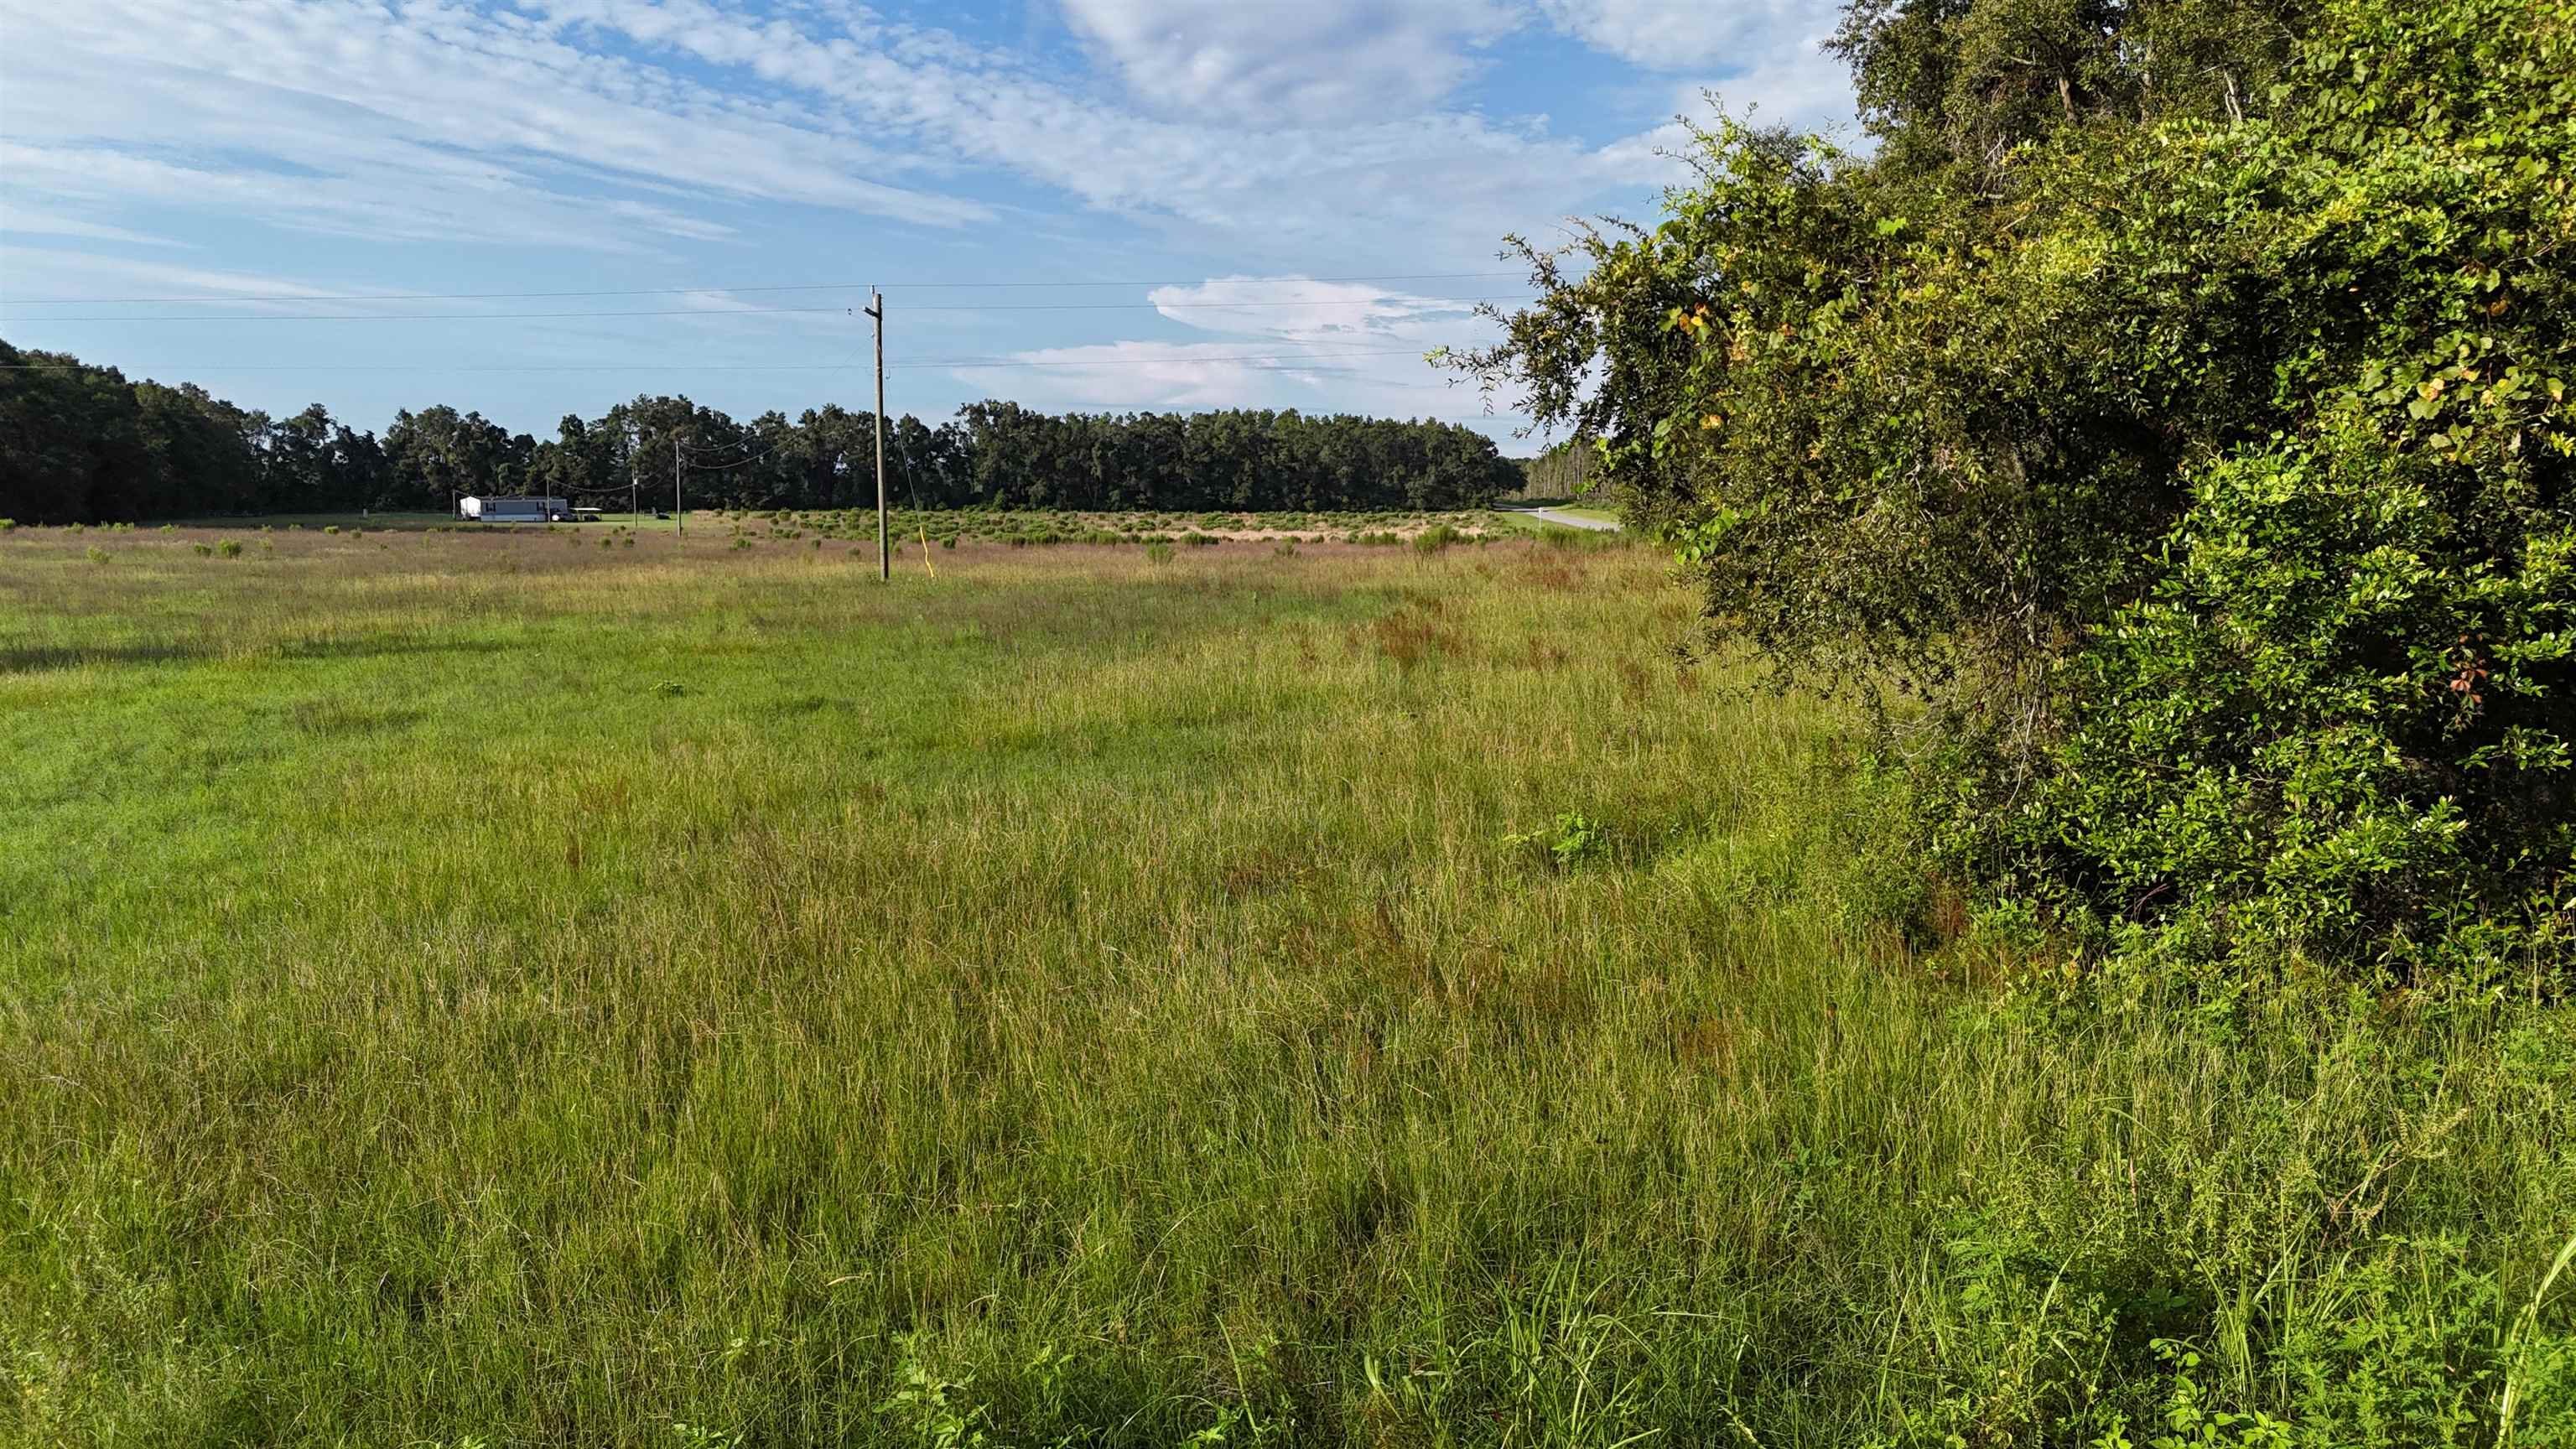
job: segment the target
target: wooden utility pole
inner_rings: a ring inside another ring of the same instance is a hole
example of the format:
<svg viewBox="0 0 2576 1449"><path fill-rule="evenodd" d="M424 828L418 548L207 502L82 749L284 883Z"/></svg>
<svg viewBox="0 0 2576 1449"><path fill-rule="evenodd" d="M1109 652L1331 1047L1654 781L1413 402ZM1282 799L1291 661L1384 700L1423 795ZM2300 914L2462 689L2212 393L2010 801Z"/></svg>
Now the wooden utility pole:
<svg viewBox="0 0 2576 1449"><path fill-rule="evenodd" d="M884 385L884 306L881 293L871 287L871 304L865 311L874 323L876 398L874 414L875 463L881 581L890 581L890 556L888 536L888 517L884 465L885 400Z"/></svg>
<svg viewBox="0 0 2576 1449"><path fill-rule="evenodd" d="M684 543L685 531L685 513L682 497L682 478L685 443L675 431L674 438L674 512L676 530L680 541Z"/></svg>

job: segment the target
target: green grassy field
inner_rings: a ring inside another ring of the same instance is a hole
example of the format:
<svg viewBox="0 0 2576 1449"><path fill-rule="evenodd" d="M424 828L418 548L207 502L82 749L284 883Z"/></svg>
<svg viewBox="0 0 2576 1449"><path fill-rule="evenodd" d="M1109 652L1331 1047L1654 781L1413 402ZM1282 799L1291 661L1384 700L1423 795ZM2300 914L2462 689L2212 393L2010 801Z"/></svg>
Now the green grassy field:
<svg viewBox="0 0 2576 1449"><path fill-rule="evenodd" d="M1118 543L1232 541L1346 542L1381 545L1402 543L1435 528L1470 540L1553 527L1506 510L1385 510L1369 512L1077 510L980 508L919 510L898 506L889 510L889 532L917 542ZM499 534L588 532L591 536L696 532L719 540L874 542L877 519L873 508L806 510L691 509L684 517L646 513L609 512L587 522L553 524L468 522L443 511L278 515L180 520L169 530L363 533L454 532ZM1608 519L1614 516L1599 510L1572 510Z"/></svg>
<svg viewBox="0 0 2576 1449"><path fill-rule="evenodd" d="M2190 1001L2086 982L1963 922L1890 835L1899 802L1838 712L1675 660L1696 610L1653 553L1623 546L939 548L880 586L867 556L794 539L704 548L600 546L594 536L16 530L0 539L0 1443L40 1445L2104 1445L2576 1443L2576 1271L2540 1290L2576 1223L2576 1030L2549 1005L2354 999L2315 982Z"/></svg>

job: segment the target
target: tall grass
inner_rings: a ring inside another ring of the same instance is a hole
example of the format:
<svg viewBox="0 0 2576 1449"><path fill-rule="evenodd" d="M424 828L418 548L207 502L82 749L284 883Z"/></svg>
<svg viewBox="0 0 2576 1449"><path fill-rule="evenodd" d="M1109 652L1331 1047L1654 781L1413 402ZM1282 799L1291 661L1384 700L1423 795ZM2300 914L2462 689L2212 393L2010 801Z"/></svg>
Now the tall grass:
<svg viewBox="0 0 2576 1449"><path fill-rule="evenodd" d="M2568 1289L2543 1287L2576 1210L2576 1031L2552 1008L2350 1000L2320 984L2217 1003L2097 990L1944 924L1886 826L1899 804L1836 713L1670 657L1692 613L1646 553L1542 548L1050 551L969 544L885 587L838 550L568 549L542 538L281 536L274 552L215 563L178 537L122 540L108 569L53 530L15 531L0 557L0 1439L36 1444L1755 1444L2544 1444L2576 1441Z"/></svg>

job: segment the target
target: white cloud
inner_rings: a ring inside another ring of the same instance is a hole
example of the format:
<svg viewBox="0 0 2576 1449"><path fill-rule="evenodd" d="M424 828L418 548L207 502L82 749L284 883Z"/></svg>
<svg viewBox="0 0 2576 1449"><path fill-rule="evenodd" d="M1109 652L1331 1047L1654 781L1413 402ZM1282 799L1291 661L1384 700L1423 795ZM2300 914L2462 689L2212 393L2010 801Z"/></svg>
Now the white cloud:
<svg viewBox="0 0 2576 1449"><path fill-rule="evenodd" d="M1488 255L1499 234L1636 180L1619 155L1468 113L1295 116L1256 106L1264 122L1250 125L1242 113L1150 115L1099 102L1016 56L977 48L948 34L885 26L863 15L847 35L816 33L732 13L697 0L521 0L556 30L585 26L707 64L741 67L780 92L802 92L811 108L866 134L910 138L906 155L972 168L1002 168L1104 210L1170 217L1303 250L1360 237L1396 239L1413 255ZM1463 18L1487 14L1486 0L1436 0L1430 31L1458 38L1474 33ZM1391 7L1323 0L1325 14L1375 14ZM1314 67L1330 59L1329 35L1313 39L1300 65ZM1379 62L1344 55L1340 63L1357 76ZM1301 92L1293 82L1268 93L1291 104Z"/></svg>
<svg viewBox="0 0 2576 1449"><path fill-rule="evenodd" d="M1831 0L1537 0L1541 9L1558 28L1598 48L1650 69L1691 70L1716 65L1751 66L1782 49L1783 43L1834 30L1840 7Z"/></svg>
<svg viewBox="0 0 2576 1449"><path fill-rule="evenodd" d="M14 204L0 211L0 233L77 238L158 247L178 247L184 245L171 239L41 209Z"/></svg>
<svg viewBox="0 0 2576 1449"><path fill-rule="evenodd" d="M1017 368L962 366L952 373L972 386L1049 406L1106 409L1291 406L1314 412L1350 411L1389 415L1473 413L1479 405L1472 389L1451 387L1423 359L1429 350L1484 340L1492 325L1474 316L1472 302L1299 276L1235 276L1155 289L1147 295L1164 317L1198 330L1225 335L1222 341L1127 340L1090 346L1032 349L1013 354Z"/></svg>
<svg viewBox="0 0 2576 1449"><path fill-rule="evenodd" d="M1732 114L1764 124L1786 123L1803 129L1835 128L1851 131L1857 114L1848 67L1823 49L1828 36L1820 33L1788 47L1739 72L1712 79L1694 89L1686 109L1696 111L1699 92L1712 93Z"/></svg>
<svg viewBox="0 0 2576 1449"><path fill-rule="evenodd" d="M1430 339L1443 328L1453 332L1473 318L1476 299L1468 295L1429 296L1395 291L1365 283L1321 281L1301 276L1231 276L1191 285L1158 287L1147 295L1163 317L1200 330L1317 343Z"/></svg>
<svg viewBox="0 0 2576 1449"><path fill-rule="evenodd" d="M813 115L727 94L562 42L523 15L487 15L425 3L391 14L371 4L238 0L211 6L164 0L89 0L75 6L0 0L15 60L0 91L0 126L10 138L9 183L61 195L205 205L309 229L423 240L515 241L629 248L653 233L703 240L717 224L664 207L632 205L613 211L567 194L568 173L684 188L704 209L749 199L796 201L948 225L987 217L982 205L868 179L874 154L854 132Z"/></svg>
<svg viewBox="0 0 2576 1449"><path fill-rule="evenodd" d="M1847 68L1822 50L1822 36L1750 70L1677 87L1670 96L1675 116L1705 122L1711 100L1738 120L1761 126L1786 125L1805 131L1821 131L1845 146L1861 144ZM1696 144L1688 126L1678 120L1610 144L1602 153L1605 166L1666 184L1686 183L1691 173L1683 158Z"/></svg>
<svg viewBox="0 0 2576 1449"><path fill-rule="evenodd" d="M1710 91L1736 116L1812 129L1846 125L1856 116L1848 69L1823 49L1838 27L1840 5L1824 0L1536 0L1549 19L1564 32L1646 69L1700 73L1707 78L1675 93L1676 114L1701 114L1700 93ZM1670 149L1688 140L1681 127L1670 126L1616 143L1608 150L1622 160L1643 165L1657 147Z"/></svg>
<svg viewBox="0 0 2576 1449"><path fill-rule="evenodd" d="M256 298L281 307L290 299L325 299L345 294L279 276L105 255L95 252L15 245L0 249L5 256L12 297L62 290ZM295 311L312 310L310 303L296 302Z"/></svg>
<svg viewBox="0 0 2576 1449"><path fill-rule="evenodd" d="M1514 29L1519 17L1490 0L1422 0L1408 4L1359 0L1061 0L1067 22L1116 65L1135 94L1170 113L1222 117L1258 125L1339 123L1411 114L1435 102L1456 85L1473 63L1460 48Z"/></svg>

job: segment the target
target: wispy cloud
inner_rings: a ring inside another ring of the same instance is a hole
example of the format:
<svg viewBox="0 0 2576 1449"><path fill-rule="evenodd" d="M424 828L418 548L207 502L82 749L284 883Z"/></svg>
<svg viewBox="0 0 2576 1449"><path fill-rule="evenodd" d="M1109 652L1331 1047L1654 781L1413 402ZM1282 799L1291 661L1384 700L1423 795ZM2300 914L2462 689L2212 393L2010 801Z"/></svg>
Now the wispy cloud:
<svg viewBox="0 0 2576 1449"><path fill-rule="evenodd" d="M1468 47L1515 29L1523 18L1495 0L1423 0L1399 6L1376 0L1236 0L1214 5L1197 0L1062 0L1066 19L1111 62L1137 97L1167 111L1264 126L1346 123L1413 114L1446 96L1473 64Z"/></svg>
<svg viewBox="0 0 2576 1449"><path fill-rule="evenodd" d="M1475 394L1448 386L1424 360L1426 352L1483 338L1491 326L1474 316L1472 301L1405 293L1362 283L1324 282L1301 276L1230 276L1155 289L1147 295L1163 317L1199 331L1224 335L1224 341L1125 340L1088 346L1027 349L1011 355L1016 367L958 367L955 375L972 386L1063 406L1110 408L1249 406L1297 406L1307 410L1411 414L1476 409Z"/></svg>
<svg viewBox="0 0 2576 1449"><path fill-rule="evenodd" d="M643 202L603 209L583 188L566 187L559 169L670 186L708 198L793 201L949 226L990 216L980 203L869 179L875 152L856 132L820 116L729 93L567 42L529 16L419 4L391 13L372 4L239 0L212 6L165 0L87 0L77 7L9 0L0 7L14 51L44 63L11 65L0 99L11 187L69 196L199 205L295 227L400 239L528 242L624 249L653 233L704 239L722 224Z"/></svg>

